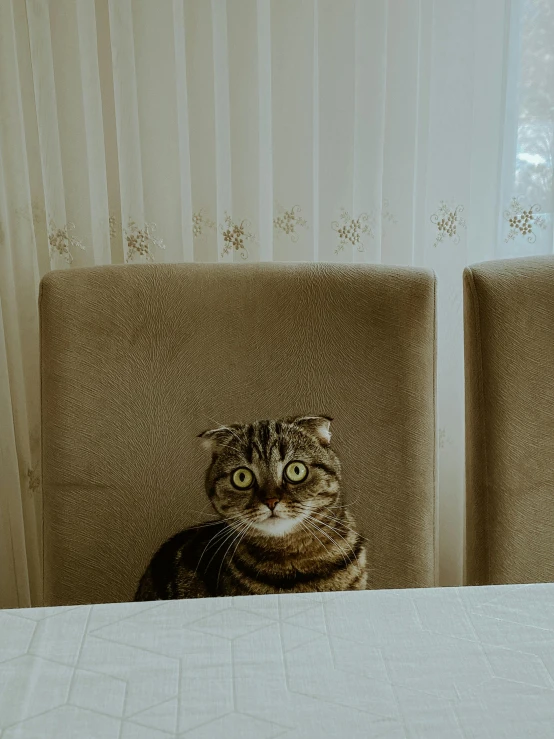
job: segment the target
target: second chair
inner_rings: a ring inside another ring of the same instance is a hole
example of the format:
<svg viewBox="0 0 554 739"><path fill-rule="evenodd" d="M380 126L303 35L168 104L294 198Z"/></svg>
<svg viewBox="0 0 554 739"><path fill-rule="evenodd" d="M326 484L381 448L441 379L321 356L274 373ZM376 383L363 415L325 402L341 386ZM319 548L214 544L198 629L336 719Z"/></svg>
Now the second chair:
<svg viewBox="0 0 554 739"><path fill-rule="evenodd" d="M469 267L464 275L466 395L466 584L476 585L554 581L554 257L536 257L488 262Z"/></svg>

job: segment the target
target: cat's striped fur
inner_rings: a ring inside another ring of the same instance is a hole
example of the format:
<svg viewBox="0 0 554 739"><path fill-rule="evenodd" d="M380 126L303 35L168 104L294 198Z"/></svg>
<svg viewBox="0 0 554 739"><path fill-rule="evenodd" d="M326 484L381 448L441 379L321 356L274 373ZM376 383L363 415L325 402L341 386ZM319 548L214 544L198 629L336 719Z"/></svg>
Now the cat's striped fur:
<svg viewBox="0 0 554 739"><path fill-rule="evenodd" d="M220 520L184 530L165 543L154 556L139 584L135 601L214 596L365 589L367 585L366 553L362 538L357 532L353 518L341 500L341 464L330 446L330 419L321 417L303 417L273 421L261 421L246 425L232 425L205 432L200 436L212 451L212 461L206 475L206 487L209 498Z"/></svg>

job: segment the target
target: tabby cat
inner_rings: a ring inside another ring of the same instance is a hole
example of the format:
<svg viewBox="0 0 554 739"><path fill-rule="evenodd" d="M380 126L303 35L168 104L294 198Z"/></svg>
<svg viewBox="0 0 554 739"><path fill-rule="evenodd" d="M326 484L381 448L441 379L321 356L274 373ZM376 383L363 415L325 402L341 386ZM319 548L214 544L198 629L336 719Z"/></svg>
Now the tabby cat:
<svg viewBox="0 0 554 739"><path fill-rule="evenodd" d="M151 561L139 584L135 601L217 596L366 589L366 551L351 514L341 500L341 469L339 460L330 446L330 419L325 417L299 417L241 425L230 425L201 433L200 437L213 456L206 474L206 493L220 520L185 529L162 545Z"/></svg>

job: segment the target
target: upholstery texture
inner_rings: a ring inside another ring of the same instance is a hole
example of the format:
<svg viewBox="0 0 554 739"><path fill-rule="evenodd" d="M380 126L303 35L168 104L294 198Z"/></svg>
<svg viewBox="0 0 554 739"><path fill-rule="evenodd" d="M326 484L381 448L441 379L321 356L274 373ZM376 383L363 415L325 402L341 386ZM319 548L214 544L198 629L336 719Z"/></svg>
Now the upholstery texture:
<svg viewBox="0 0 554 739"><path fill-rule="evenodd" d="M470 266L464 274L466 409L466 584L494 584L554 581L554 257L535 257L491 262Z"/></svg>
<svg viewBox="0 0 554 739"><path fill-rule="evenodd" d="M131 600L140 576L156 548L175 532L204 518L210 509L202 483L209 459L195 436L219 424L302 414L331 415L334 447L342 460L344 492L368 541L371 587L432 586L435 580L435 275L423 270L357 265L301 264L214 265L214 264L112 266L51 272L42 280L40 298L41 330L45 604L52 605Z"/></svg>

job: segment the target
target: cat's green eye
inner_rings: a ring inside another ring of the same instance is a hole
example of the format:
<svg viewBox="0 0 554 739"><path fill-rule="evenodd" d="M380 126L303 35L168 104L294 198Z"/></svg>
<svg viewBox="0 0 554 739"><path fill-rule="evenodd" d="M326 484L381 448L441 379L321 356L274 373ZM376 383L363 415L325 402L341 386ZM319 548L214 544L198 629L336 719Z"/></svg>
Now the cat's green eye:
<svg viewBox="0 0 554 739"><path fill-rule="evenodd" d="M243 467L239 468L232 473L231 480L233 486L240 490L244 490L249 489L252 485L254 481L254 476L252 472L247 468Z"/></svg>
<svg viewBox="0 0 554 739"><path fill-rule="evenodd" d="M306 478L308 474L308 469L306 465L302 462L298 461L293 461L288 464L285 469L284 473L286 478L290 483L297 484L303 482Z"/></svg>

